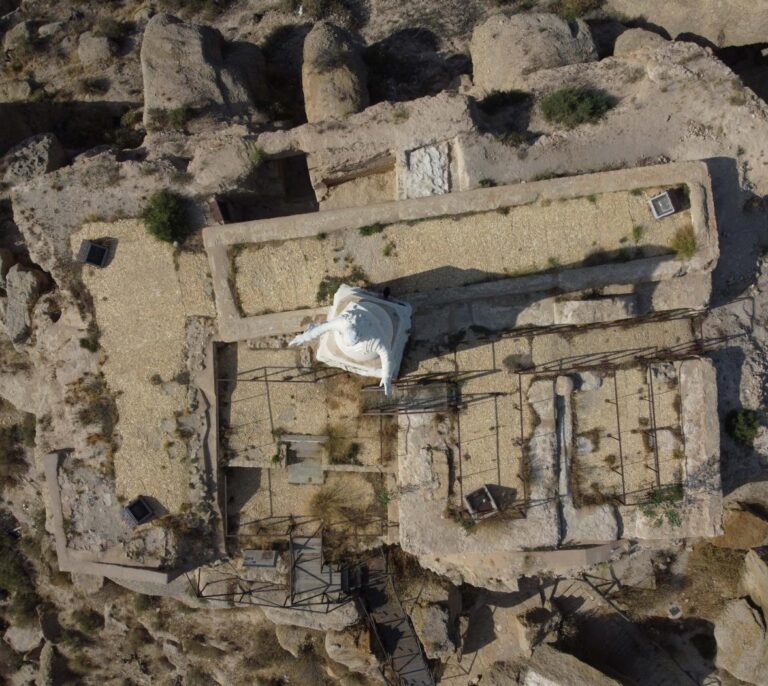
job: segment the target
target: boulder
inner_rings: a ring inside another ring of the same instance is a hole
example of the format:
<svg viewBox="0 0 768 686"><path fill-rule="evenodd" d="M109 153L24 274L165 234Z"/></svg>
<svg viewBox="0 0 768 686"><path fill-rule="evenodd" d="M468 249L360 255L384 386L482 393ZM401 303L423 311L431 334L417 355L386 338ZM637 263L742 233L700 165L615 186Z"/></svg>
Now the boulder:
<svg viewBox="0 0 768 686"><path fill-rule="evenodd" d="M81 63L85 66L91 66L102 67L109 63L114 54L115 48L114 44L108 37L95 35L91 32L84 32L80 37L78 43L78 56Z"/></svg>
<svg viewBox="0 0 768 686"><path fill-rule="evenodd" d="M42 633L39 627L34 624L29 626L11 626L5 632L3 637L6 643L15 651L19 653L26 653L34 649L39 646L43 639Z"/></svg>
<svg viewBox="0 0 768 686"><path fill-rule="evenodd" d="M588 686L618 686L618 682L606 676L592 667L573 656L559 651L548 645L541 645L535 651L521 683L525 686Z"/></svg>
<svg viewBox="0 0 768 686"><path fill-rule="evenodd" d="M28 79L16 79L0 83L0 102L9 102L24 101L30 98L32 94L32 87Z"/></svg>
<svg viewBox="0 0 768 686"><path fill-rule="evenodd" d="M748 552L745 558L744 579L744 586L746 591L754 603L761 607L764 617L768 617L768 546L754 549Z"/></svg>
<svg viewBox="0 0 768 686"><path fill-rule="evenodd" d="M475 85L487 92L524 88L527 76L537 71L571 64L597 60L596 46L586 23L580 20L569 22L553 14L534 13L508 16L501 14L493 15L474 29L470 43Z"/></svg>
<svg viewBox="0 0 768 686"><path fill-rule="evenodd" d="M729 602L715 624L714 634L717 642L716 665L742 681L755 685L768 683L768 638L765 620L761 612L744 599L737 599Z"/></svg>
<svg viewBox="0 0 768 686"><path fill-rule="evenodd" d="M343 117L358 112L367 107L369 101L366 83L366 70L357 46L348 32L334 25L324 22L318 22L306 37L303 50L302 83L307 121L314 122Z"/></svg>
<svg viewBox="0 0 768 686"><path fill-rule="evenodd" d="M144 90L144 124L151 123L158 110L165 111L186 107L231 116L251 113L253 105L247 79L223 57L223 38L215 29L184 22L168 14L157 14L149 20L144 33L141 50L141 62ZM253 67L258 70L258 63Z"/></svg>
<svg viewBox="0 0 768 686"><path fill-rule="evenodd" d="M17 24L7 31L3 40L3 48L4 52L11 52L25 48L30 45L33 40L34 32L33 22L28 21L24 21Z"/></svg>
<svg viewBox="0 0 768 686"><path fill-rule="evenodd" d="M457 648L450 636L451 630L448 611L439 605L431 604L426 606L416 605L413 609L410 616L414 628L424 648L426 655L429 659L437 659L444 661L455 654Z"/></svg>
<svg viewBox="0 0 768 686"><path fill-rule="evenodd" d="M50 133L36 135L23 141L9 151L5 157L6 170L4 176L4 182L14 184L24 182L38 176L55 170L64 165L67 160L67 155L56 136Z"/></svg>
<svg viewBox="0 0 768 686"><path fill-rule="evenodd" d="M6 283L7 303L4 322L7 334L13 343L20 343L26 340L31 332L31 311L40 296L48 286L48 277L40 270L17 264L10 268L6 277Z"/></svg>
<svg viewBox="0 0 768 686"><path fill-rule="evenodd" d="M747 45L765 42L768 35L768 0L719 0L711 2L701 2L701 0L643 0L642 4L634 0L606 0L603 10L634 18L640 16L646 22L662 28L674 38L682 34L694 35L710 42L717 47Z"/></svg>
<svg viewBox="0 0 768 686"><path fill-rule="evenodd" d="M614 56L623 56L642 49L653 49L667 42L663 37L656 33L639 28L635 28L623 32L616 40L614 47Z"/></svg>
<svg viewBox="0 0 768 686"><path fill-rule="evenodd" d="M749 509L742 510L727 510L724 514L723 527L725 533L711 540L712 544L719 547L746 550L762 546L768 545L768 521Z"/></svg>
<svg viewBox="0 0 768 686"><path fill-rule="evenodd" d="M66 26L66 22L60 21L56 21L41 25L38 29L38 36L42 38L47 38L55 35L63 30Z"/></svg>

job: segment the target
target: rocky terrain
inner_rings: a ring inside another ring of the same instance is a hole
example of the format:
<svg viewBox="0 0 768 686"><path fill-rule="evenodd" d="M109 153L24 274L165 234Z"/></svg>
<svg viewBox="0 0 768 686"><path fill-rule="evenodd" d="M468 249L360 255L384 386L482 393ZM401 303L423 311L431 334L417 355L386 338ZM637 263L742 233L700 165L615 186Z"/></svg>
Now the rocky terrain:
<svg viewBox="0 0 768 686"><path fill-rule="evenodd" d="M768 382L768 7L763 0L721 0L712 3L605 0L354 0L108 0L0 0L0 682L12 684L382 684L371 636L356 616L298 616L283 609L222 608L196 597L194 574L181 574L162 597L155 588L59 570L52 512L46 512L44 456L64 449L78 459L57 474L63 507L77 524L64 528L72 551L125 545L131 559L190 569L217 556L224 544L213 536L216 507L203 463L204 388L197 382L215 319L193 306L184 322L183 360L156 383L158 395L179 405L161 429L183 454L174 463L188 500L163 516L164 525L135 533L107 514L128 480L114 468L122 442L119 408L127 406L130 389L111 387L94 301L72 247L80 229L140 218L156 190L180 196L191 234L168 254L178 274L204 258L199 229L217 222L222 207L236 220L377 203L386 200L673 161L704 160L712 178L720 245L709 312L699 318L701 339L717 373L725 533L717 538L668 540L661 549L629 542L592 577L558 579L526 569L515 592L446 579L392 546L395 582L436 681L461 684L768 684L768 432L764 411ZM570 128L544 116L544 96L568 85L588 88L608 96L612 105L596 122ZM429 161L439 171L394 192L377 173L391 170L408 151L450 140L460 153L448 173L440 159ZM755 410L759 421L749 442L734 436L728 417L742 409ZM307 159L303 169L286 180L269 164L296 157ZM181 295L203 292L213 299L209 273ZM305 189L291 198L285 187Z"/></svg>

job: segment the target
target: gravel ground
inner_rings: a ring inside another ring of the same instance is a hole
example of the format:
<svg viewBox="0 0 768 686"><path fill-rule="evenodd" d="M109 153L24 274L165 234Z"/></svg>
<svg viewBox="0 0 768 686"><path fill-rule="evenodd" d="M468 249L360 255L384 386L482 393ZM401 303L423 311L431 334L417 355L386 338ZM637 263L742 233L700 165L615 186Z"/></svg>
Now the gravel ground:
<svg viewBox="0 0 768 686"><path fill-rule="evenodd" d="M99 223L87 225L72 238L74 246L82 239L109 236L117 241L114 259L105 269L83 268L83 279L93 298L102 349L104 353L102 369L109 387L115 395L119 418L116 430L120 438L120 447L114 455L118 494L128 498L141 494L155 497L169 512L177 512L187 500L189 489L189 473L184 451L174 437L174 413L185 409L186 387L171 380L185 368L185 326L187 315L213 315L213 306L204 283L205 255L181 255L176 270L172 246L155 241L147 235L141 222L129 220L111 224ZM166 383L152 384L149 379L157 374Z"/></svg>
<svg viewBox="0 0 768 686"><path fill-rule="evenodd" d="M315 306L318 286L325 275L343 277L359 266L372 284L389 285L394 296L485 281L563 266L579 265L591 255L604 252L615 255L622 250L629 258L639 246L645 255L667 252L677 230L690 221L689 213L684 211L658 222L652 219L646 200L654 188L639 194L622 192L514 207L506 213L495 211L466 216L432 219L410 224L393 224L372 235L363 236L356 230L346 230L316 237L246 246L232 257L237 291L244 314L253 315Z"/></svg>

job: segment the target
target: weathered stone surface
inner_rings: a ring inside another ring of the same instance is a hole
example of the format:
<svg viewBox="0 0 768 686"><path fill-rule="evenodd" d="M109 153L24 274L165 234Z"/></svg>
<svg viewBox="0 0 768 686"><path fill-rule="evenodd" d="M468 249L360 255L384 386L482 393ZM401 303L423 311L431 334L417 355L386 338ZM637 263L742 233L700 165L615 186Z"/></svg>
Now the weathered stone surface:
<svg viewBox="0 0 768 686"><path fill-rule="evenodd" d="M554 324L558 324L581 325L625 319L635 316L637 312L636 296L630 295L605 298L578 300L571 300L559 301L555 303Z"/></svg>
<svg viewBox="0 0 768 686"><path fill-rule="evenodd" d="M614 56L623 56L641 49L647 48L652 49L661 45L666 42L664 38L656 33L642 29L638 28L625 31L617 38L614 47Z"/></svg>
<svg viewBox="0 0 768 686"><path fill-rule="evenodd" d="M277 639L282 648L288 652L296 658L299 657L302 647L311 640L311 631L307 628L288 625L278 625L275 630Z"/></svg>
<svg viewBox="0 0 768 686"><path fill-rule="evenodd" d="M38 686L53 686L54 682L54 665L56 654L55 646L46 640L41 651L38 672Z"/></svg>
<svg viewBox="0 0 768 686"><path fill-rule="evenodd" d="M85 32L80 35L78 46L78 56L81 63L85 66L105 66L111 59L113 55L115 46L109 38L105 36L97 36L90 32Z"/></svg>
<svg viewBox="0 0 768 686"><path fill-rule="evenodd" d="M749 510L727 510L724 514L724 533L712 540L712 544L719 547L738 549L743 550L768 545L768 521Z"/></svg>
<svg viewBox="0 0 768 686"><path fill-rule="evenodd" d="M144 123L151 123L153 110L171 110L183 107L188 107L203 111L219 112L230 116L249 113L252 109L251 95L244 78L226 62L222 52L223 42L220 34L214 29L184 22L168 14L159 14L150 19L145 29L141 51L141 60L144 88Z"/></svg>
<svg viewBox="0 0 768 686"><path fill-rule="evenodd" d="M425 653L429 659L439 659L444 661L456 652L456 646L451 638L451 634L448 611L439 605L431 604L429 605L416 605L410 615L413 626L424 648Z"/></svg>
<svg viewBox="0 0 768 686"><path fill-rule="evenodd" d="M366 70L358 49L348 32L334 25L324 22L318 22L305 38L303 52L302 81L307 119L310 123L332 118L340 118L360 111L368 105L368 95L366 83Z"/></svg>
<svg viewBox="0 0 768 686"><path fill-rule="evenodd" d="M7 629L4 634L4 639L13 650L20 653L25 653L37 647L43 639L42 633L39 627L34 624L29 626L12 626Z"/></svg>
<svg viewBox="0 0 768 686"><path fill-rule="evenodd" d="M604 8L633 18L640 16L646 21L663 28L674 38L682 34L694 34L707 40L717 46L745 45L765 42L768 31L768 0L715 0L703 3L698 0L677 0L673 2L666 0L645 0L641 3L631 0L608 0Z"/></svg>
<svg viewBox="0 0 768 686"><path fill-rule="evenodd" d="M426 146L405 152L403 162L398 168L398 177L399 197L406 198L427 197L447 193L451 191L450 168L450 145L446 142L435 145Z"/></svg>
<svg viewBox="0 0 768 686"><path fill-rule="evenodd" d="M3 180L7 183L19 183L60 168L67 160L66 154L57 137L51 133L37 135L23 141L8 152L5 158L7 165Z"/></svg>
<svg viewBox="0 0 768 686"><path fill-rule="evenodd" d="M378 662L371 650L369 639L369 633L365 631L358 631L348 630L346 631L328 631L325 636L325 648L329 658L355 672L362 673L374 678L379 676Z"/></svg>
<svg viewBox="0 0 768 686"><path fill-rule="evenodd" d="M745 599L738 599L729 602L716 623L714 633L718 647L716 661L717 666L723 668L739 679L755 685L768 683L768 639L765 620L760 611L751 606Z"/></svg>
<svg viewBox="0 0 768 686"><path fill-rule="evenodd" d="M98 592L104 585L105 578L106 577L88 574L73 573L71 575L73 586L84 593L90 595Z"/></svg>
<svg viewBox="0 0 768 686"><path fill-rule="evenodd" d="M9 338L15 343L20 343L28 338L31 332L31 310L48 284L48 279L44 273L39 270L25 267L17 264L10 268L6 277L7 304L4 324Z"/></svg>
<svg viewBox="0 0 768 686"><path fill-rule="evenodd" d="M28 21L23 21L16 25L6 32L3 41L3 48L5 52L12 52L23 48L29 45L33 38L34 31L32 22Z"/></svg>
<svg viewBox="0 0 768 686"><path fill-rule="evenodd" d="M475 85L487 92L507 90L524 87L527 75L537 71L597 59L596 48L588 27L581 19L570 23L553 14L540 14L494 15L475 28L470 45Z"/></svg>
<svg viewBox="0 0 768 686"><path fill-rule="evenodd" d="M0 247L0 288L5 290L6 284L6 277L10 269L16 262L15 255L9 250Z"/></svg>
<svg viewBox="0 0 768 686"><path fill-rule="evenodd" d="M306 612L299 612L293 609L288 609L280 607L265 606L263 610L265 617L274 624L299 626L322 631L342 630L358 621L359 614L354 604L348 603L328 613Z"/></svg>
<svg viewBox="0 0 768 686"><path fill-rule="evenodd" d="M522 684L526 686L618 686L618 682L610 678L571 655L563 653L548 645L542 645L536 649L530 662Z"/></svg>
<svg viewBox="0 0 768 686"><path fill-rule="evenodd" d="M744 578L744 586L751 599L763 609L764 616L768 616L768 545L767 547L757 548L748 552L745 559Z"/></svg>

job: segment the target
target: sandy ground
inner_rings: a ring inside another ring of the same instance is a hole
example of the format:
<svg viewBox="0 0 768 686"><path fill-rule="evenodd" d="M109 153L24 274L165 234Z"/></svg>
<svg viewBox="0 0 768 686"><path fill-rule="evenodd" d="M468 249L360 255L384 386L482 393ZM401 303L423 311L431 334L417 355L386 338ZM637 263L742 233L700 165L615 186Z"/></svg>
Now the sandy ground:
<svg viewBox="0 0 768 686"><path fill-rule="evenodd" d="M377 418L360 416L360 390L363 385L372 385L374 381L335 370L325 378L315 383L310 382L313 376L302 374L298 367L298 353L295 349L273 350L251 350L245 343L237 344L237 376L229 397L222 396L230 428L227 439L230 458L264 464L277 453L277 439L280 434L301 434L319 436L335 435L339 438L338 445L344 447L356 442L360 448L356 459L363 465L378 465L381 461L381 444L379 438L379 422ZM329 370L321 366L322 375L328 374Z"/></svg>
<svg viewBox="0 0 768 686"><path fill-rule="evenodd" d="M671 365L672 378L660 378L653 370L649 371L644 365L617 370L615 387L612 373L604 375L600 388L575 393L573 402L575 437L578 445L574 455L572 480L579 493L589 496L621 496L625 488L629 502L656 486L682 482L683 448L679 406L680 396L676 373L677 365ZM656 451L654 447L654 436L658 436L658 456L659 472L658 483L656 477ZM654 435L651 407L652 405L656 431ZM579 438L583 443L583 448L579 451ZM621 478L622 458L624 483ZM617 438L621 435L621 448ZM652 390L648 380L652 378ZM618 397L618 417L616 401Z"/></svg>
<svg viewBox="0 0 768 686"><path fill-rule="evenodd" d="M246 246L232 253L232 268L236 276L237 291L244 314L253 315L315 306L318 287L324 276L347 276L356 268L360 268L372 284L389 286L395 296L531 273L554 268L580 265L587 257L606 262L605 252L615 257L619 253L628 259L667 252L677 229L691 221L687 210L660 221L654 221L646 202L653 189L639 193L619 192L552 202L547 201L511 208L506 212L491 212L389 225L378 233L364 237L356 230L346 230L310 238Z"/></svg>
<svg viewBox="0 0 768 686"><path fill-rule="evenodd" d="M114 456L118 494L128 498L141 494L154 497L170 512L178 511L187 499L189 476L184 450L174 440L174 412L186 410L186 386L173 382L173 377L185 369L185 318L194 315L214 316L214 309L205 280L207 262L204 255L181 255L176 269L172 247L148 237L141 222L131 220L108 224L89 224L73 237L73 246L78 246L81 239L108 236L118 241L113 260L105 269L83 268L83 280L93 298L101 345L104 352L102 369L109 387L115 396L119 419L116 429L121 444ZM153 384L149 379L158 374L165 383Z"/></svg>

